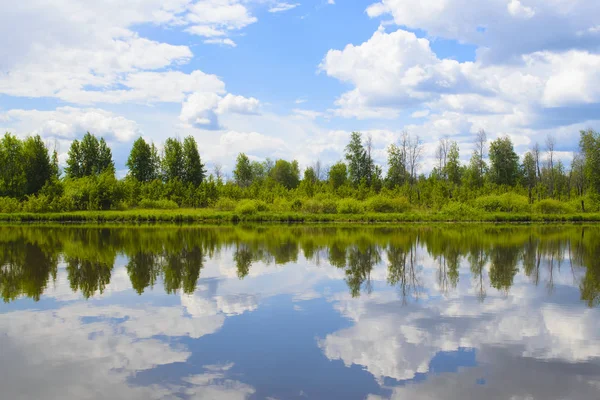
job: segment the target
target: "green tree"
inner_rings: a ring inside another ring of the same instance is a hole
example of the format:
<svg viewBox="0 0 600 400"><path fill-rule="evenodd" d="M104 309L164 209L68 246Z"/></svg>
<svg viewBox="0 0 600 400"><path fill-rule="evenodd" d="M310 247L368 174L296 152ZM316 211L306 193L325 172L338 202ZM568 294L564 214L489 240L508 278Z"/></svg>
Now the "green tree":
<svg viewBox="0 0 600 400"><path fill-rule="evenodd" d="M112 151L105 142L104 138L100 138L98 148L98 158L97 165L95 169L95 173L99 175L105 172L114 173L115 169L114 163L112 157Z"/></svg>
<svg viewBox="0 0 600 400"><path fill-rule="evenodd" d="M391 188L403 185L407 180L407 158L406 149L402 146L397 146L393 144L388 147L388 169L386 177L386 185Z"/></svg>
<svg viewBox="0 0 600 400"><path fill-rule="evenodd" d="M346 164L340 161L332 166L329 171L328 178L330 184L334 190L339 188L347 182L347 169Z"/></svg>
<svg viewBox="0 0 600 400"><path fill-rule="evenodd" d="M26 187L25 194L30 195L38 193L42 188L53 176L53 166L47 149L39 135L27 138L23 144L23 161L26 178Z"/></svg>
<svg viewBox="0 0 600 400"><path fill-rule="evenodd" d="M169 138L165 141L164 148L164 155L162 161L162 169L164 182L167 182L176 180L183 181L184 177L184 157L182 143L177 139L173 138Z"/></svg>
<svg viewBox="0 0 600 400"><path fill-rule="evenodd" d="M313 167L307 167L304 172L303 181L313 184L317 182L318 180L317 176Z"/></svg>
<svg viewBox="0 0 600 400"><path fill-rule="evenodd" d="M513 186L516 184L519 173L519 158L514 149L513 144L510 138L506 136L506 137L499 138L491 143L489 152L490 162L491 160L490 175L491 181L499 185L506 185Z"/></svg>
<svg viewBox="0 0 600 400"><path fill-rule="evenodd" d="M92 176L99 175L106 171L114 173L114 163L112 159L112 152L102 137L99 141L92 133L87 132L84 136L81 141L75 140L72 143L68 155L66 172L68 177L73 178L81 178L87 176Z"/></svg>
<svg viewBox="0 0 600 400"><path fill-rule="evenodd" d="M362 141L362 135L358 132L352 132L350 141L345 150L345 157L348 164L348 178L355 187L359 185L362 179L367 179L369 171L367 171L370 161L367 156L367 152L363 146Z"/></svg>
<svg viewBox="0 0 600 400"><path fill-rule="evenodd" d="M83 161L83 155L81 149L80 143L76 138L71 144L68 154L67 162L67 166L65 170L67 177L72 178L79 178L84 177L82 167Z"/></svg>
<svg viewBox="0 0 600 400"><path fill-rule="evenodd" d="M285 160L280 160L276 161L275 165L271 171L271 175L274 180L289 190L298 187L300 180L299 176L300 174L299 169L298 162L294 160L291 163Z"/></svg>
<svg viewBox="0 0 600 400"><path fill-rule="evenodd" d="M129 169L130 175L138 181L146 183L154 180L157 176L155 161L153 159L152 147L141 137L140 137L134 141L131 151L126 164Z"/></svg>
<svg viewBox="0 0 600 400"><path fill-rule="evenodd" d="M587 184L591 188L593 189L595 193L600 193L600 134L590 129L591 130L581 131L580 146L585 159L584 168Z"/></svg>
<svg viewBox="0 0 600 400"><path fill-rule="evenodd" d="M456 141L451 143L446 162L444 174L449 181L457 185L460 184L461 178L461 171L459 147Z"/></svg>
<svg viewBox="0 0 600 400"><path fill-rule="evenodd" d="M26 172L24 166L24 154L23 143L15 136L7 132L0 142L0 196L21 197L25 194L27 181L26 180Z"/></svg>
<svg viewBox="0 0 600 400"><path fill-rule="evenodd" d="M192 136L189 136L184 139L183 146L183 182L187 184L191 184L198 187L201 184L205 177L206 172L205 167L201 160L196 141Z"/></svg>
<svg viewBox="0 0 600 400"><path fill-rule="evenodd" d="M533 202L533 190L537 183L537 177L536 162L534 157L531 152L527 152L523 159L522 168L523 184L527 187L529 196L530 202Z"/></svg>
<svg viewBox="0 0 600 400"><path fill-rule="evenodd" d="M87 132L82 139L80 145L80 149L82 157L82 176L90 176L94 175L100 171L98 169L100 157L100 149L99 142L95 136Z"/></svg>
<svg viewBox="0 0 600 400"><path fill-rule="evenodd" d="M252 183L253 177L253 172L251 164L249 159L244 153L240 153L237 157L236 162L236 166L233 172L236 183L241 187L248 187Z"/></svg>

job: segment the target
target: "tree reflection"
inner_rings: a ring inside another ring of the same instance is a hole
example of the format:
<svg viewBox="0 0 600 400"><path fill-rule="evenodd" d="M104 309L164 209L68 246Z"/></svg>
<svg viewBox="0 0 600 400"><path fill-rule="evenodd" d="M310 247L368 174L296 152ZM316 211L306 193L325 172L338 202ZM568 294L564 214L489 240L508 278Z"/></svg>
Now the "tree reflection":
<svg viewBox="0 0 600 400"><path fill-rule="evenodd" d="M141 295L147 287L153 287L161 272L159 257L153 253L140 251L133 254L129 257L129 261L126 267L132 286L137 293Z"/></svg>
<svg viewBox="0 0 600 400"><path fill-rule="evenodd" d="M243 279L249 274L250 268L252 264L253 259L253 255L250 249L244 244L237 245L234 255L234 259L237 271L237 275L239 279Z"/></svg>
<svg viewBox="0 0 600 400"><path fill-rule="evenodd" d="M22 295L24 295L38 301L43 293L50 278L56 279L58 259L54 254L44 251L41 247L36 244L19 242L11 242L0 247L0 292L5 303L11 301Z"/></svg>
<svg viewBox="0 0 600 400"><path fill-rule="evenodd" d="M200 272L204 265L204 256L202 251L199 247L195 246L190 249L184 249L179 252L167 252L164 257L163 274L164 285L166 293L175 293L181 288L185 294L191 294L195 291L198 280L200 276Z"/></svg>
<svg viewBox="0 0 600 400"><path fill-rule="evenodd" d="M387 251L388 263L389 261L387 282L392 286L397 286L401 297L403 305L407 303L407 298L411 296L418 300L421 290L422 284L418 275L416 263L416 250L414 245L408 249L398 246L390 245Z"/></svg>
<svg viewBox="0 0 600 400"><path fill-rule="evenodd" d="M473 291L482 302L486 299L488 286L508 294L520 269L534 285L545 284L551 293L555 288L556 276L568 261L571 275L580 289L582 300L591 306L600 305L600 230L597 226L545 227L456 226L373 227L289 226L249 226L185 227L142 226L137 228L56 227L0 227L0 292L5 303L24 295L38 301L51 281L55 279L60 262L64 261L71 288L87 298L103 292L110 283L114 264L118 256L126 257L126 270L134 290L141 294L161 280L167 293L192 293L196 288L206 259L225 254L232 258L239 280L248 277L254 262L284 264L298 261L300 249L308 262L316 264L323 255L333 267L343 269L346 283L352 296L357 297L372 290L374 270L385 258L387 269L386 283L396 288L404 304L412 297L417 299L425 289L417 255L424 268L435 268L435 287L442 293L453 291L461 280L461 263L468 262Z"/></svg>
<svg viewBox="0 0 600 400"><path fill-rule="evenodd" d="M71 289L74 291L80 290L83 296L87 299L94 295L96 292L103 293L106 286L110 283L111 273L114 264L111 264L73 257L66 257L68 278L70 282Z"/></svg>
<svg viewBox="0 0 600 400"><path fill-rule="evenodd" d="M360 295L362 286L364 285L367 293L371 293L372 289L371 276L371 272L376 264L382 260L378 249L375 245L357 246L351 246L348 252L346 271L346 283L348 284L352 297L357 297Z"/></svg>

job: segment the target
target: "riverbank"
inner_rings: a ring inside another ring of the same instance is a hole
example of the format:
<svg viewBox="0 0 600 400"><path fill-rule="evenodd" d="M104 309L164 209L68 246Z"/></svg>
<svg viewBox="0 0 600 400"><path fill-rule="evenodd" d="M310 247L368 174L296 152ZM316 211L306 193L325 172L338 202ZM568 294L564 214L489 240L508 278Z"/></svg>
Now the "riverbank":
<svg viewBox="0 0 600 400"><path fill-rule="evenodd" d="M192 209L158 210L139 209L120 211L87 211L52 213L0 213L0 222L59 222L63 223L78 222L119 222L130 223L153 222L192 223L226 223L251 222L306 223L342 222L346 223L405 223L428 222L512 222L517 223L540 222L600 222L600 213L543 214L533 213L513 213L499 212L495 213L477 212L434 212L424 211L400 213L321 214L298 212L257 212L248 214L232 211L220 211L208 209Z"/></svg>

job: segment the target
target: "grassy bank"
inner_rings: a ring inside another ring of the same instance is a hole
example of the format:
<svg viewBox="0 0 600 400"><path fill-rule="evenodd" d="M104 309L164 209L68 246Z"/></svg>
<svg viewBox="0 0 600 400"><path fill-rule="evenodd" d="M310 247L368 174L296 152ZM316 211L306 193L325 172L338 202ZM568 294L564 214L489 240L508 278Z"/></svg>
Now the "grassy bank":
<svg viewBox="0 0 600 400"><path fill-rule="evenodd" d="M137 210L115 211L87 211L52 213L0 213L0 222L121 222L128 223L151 222L198 223L273 222L298 223L345 222L367 223L442 222L595 222L600 222L600 213L541 214L537 213L483 212L462 212L458 210L434 212L424 211L397 213L375 213L369 212L353 214L321 214L301 212L277 212L271 211L247 213L242 213L234 211L220 211L208 209L178 209L174 210Z"/></svg>

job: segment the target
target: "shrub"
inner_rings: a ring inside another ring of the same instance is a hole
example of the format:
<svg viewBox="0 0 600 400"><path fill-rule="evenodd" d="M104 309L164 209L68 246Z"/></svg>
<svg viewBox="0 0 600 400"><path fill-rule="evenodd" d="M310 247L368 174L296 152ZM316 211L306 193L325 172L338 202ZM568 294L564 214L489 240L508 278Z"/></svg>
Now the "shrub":
<svg viewBox="0 0 600 400"><path fill-rule="evenodd" d="M557 200L550 199L546 199L538 202L534 205L534 211L541 214L566 214L574 212L574 208L570 204L561 202Z"/></svg>
<svg viewBox="0 0 600 400"><path fill-rule="evenodd" d="M299 199L295 199L291 204L291 210L294 211L300 211L302 208L303 204L301 200Z"/></svg>
<svg viewBox="0 0 600 400"><path fill-rule="evenodd" d="M470 219L477 220L480 214L479 211L472 207L463 203L451 202L442 207L440 213L450 218L457 219Z"/></svg>
<svg viewBox="0 0 600 400"><path fill-rule="evenodd" d="M490 195L477 198L474 202L474 208L488 212L530 212L531 209L527 197L510 193L506 193L501 195Z"/></svg>
<svg viewBox="0 0 600 400"><path fill-rule="evenodd" d="M360 214L364 212L363 204L359 201L351 198L343 199L337 202L337 211L341 214Z"/></svg>
<svg viewBox="0 0 600 400"><path fill-rule="evenodd" d="M252 200L243 200L238 203L238 204L235 209L236 213L238 213L244 215L250 215L254 214L259 211L258 210L257 202Z"/></svg>
<svg viewBox="0 0 600 400"><path fill-rule="evenodd" d="M22 211L26 212L35 213L40 213L52 211L56 211L52 209L48 196L41 194L37 196L29 196L26 201L22 205Z"/></svg>
<svg viewBox="0 0 600 400"><path fill-rule="evenodd" d="M20 211L21 207L20 203L17 199L8 197L0 197L0 212L5 213L11 213Z"/></svg>
<svg viewBox="0 0 600 400"><path fill-rule="evenodd" d="M269 207L265 201L259 200L255 200L255 203L258 211L260 212L264 212L269 211Z"/></svg>
<svg viewBox="0 0 600 400"><path fill-rule="evenodd" d="M171 209L175 209L180 208L175 201L162 199L158 200L143 199L139 202L138 207L144 209L165 209L163 210Z"/></svg>
<svg viewBox="0 0 600 400"><path fill-rule="evenodd" d="M337 205L335 201L328 199L320 201L318 200L308 200L304 202L302 209L305 212L315 214L333 214L337 213Z"/></svg>
<svg viewBox="0 0 600 400"><path fill-rule="evenodd" d="M236 202L233 200L229 198L225 197L218 199L214 206L215 209L221 211L232 211L236 209Z"/></svg>
<svg viewBox="0 0 600 400"><path fill-rule="evenodd" d="M371 198L367 202L367 208L369 211L383 213L400 213L405 212L410 209L410 205L407 199L403 197L388 198L381 196L376 196Z"/></svg>

